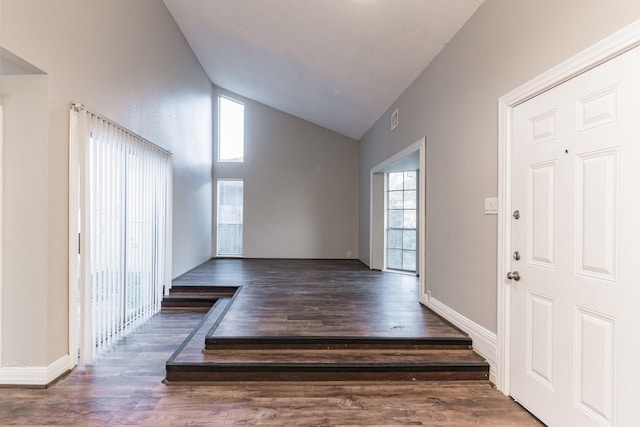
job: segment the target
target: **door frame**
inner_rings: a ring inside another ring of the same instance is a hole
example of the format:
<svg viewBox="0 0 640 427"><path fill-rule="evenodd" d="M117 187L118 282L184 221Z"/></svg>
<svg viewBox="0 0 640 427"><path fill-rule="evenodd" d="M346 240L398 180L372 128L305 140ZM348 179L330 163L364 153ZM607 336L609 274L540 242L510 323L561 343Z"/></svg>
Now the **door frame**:
<svg viewBox="0 0 640 427"><path fill-rule="evenodd" d="M511 294L510 281L505 278L511 262L511 179L512 115L514 107L595 67L619 55L640 45L640 21L636 21L539 76L499 98L498 103L498 158L498 197L499 201L498 212L497 292L497 352L496 387L507 396L511 390L510 378L511 358L510 345L511 323Z"/></svg>
<svg viewBox="0 0 640 427"><path fill-rule="evenodd" d="M418 258L419 292L419 298L421 303L426 304L427 299L426 276L426 183L426 137L422 137L417 141L374 167L370 169L369 210L369 264L372 264L373 254L373 247L372 242L374 230L373 229L373 207L374 209L373 196L374 186L373 184L374 174L383 172L385 168L392 165L407 156L415 152L419 152L419 160L420 170L418 176L418 249L417 254ZM386 248L386 234L384 247Z"/></svg>
<svg viewBox="0 0 640 427"><path fill-rule="evenodd" d="M80 239L87 237L80 235L80 230L78 226L79 216L79 209L82 197L80 191L82 167L81 160L81 136L78 131L78 116L72 105L70 110L69 125L70 136L69 141L69 154L68 201L69 236L68 253L68 310L69 326L68 339L69 369L73 369L78 364L78 330L79 326L78 307L78 283L80 276L78 272L80 247L81 243Z"/></svg>
<svg viewBox="0 0 640 427"><path fill-rule="evenodd" d="M3 245L3 196L3 153L4 150L3 145L3 137L4 133L3 122L3 105L0 98L0 369L2 366L2 338L3 312L2 308L3 300Z"/></svg>

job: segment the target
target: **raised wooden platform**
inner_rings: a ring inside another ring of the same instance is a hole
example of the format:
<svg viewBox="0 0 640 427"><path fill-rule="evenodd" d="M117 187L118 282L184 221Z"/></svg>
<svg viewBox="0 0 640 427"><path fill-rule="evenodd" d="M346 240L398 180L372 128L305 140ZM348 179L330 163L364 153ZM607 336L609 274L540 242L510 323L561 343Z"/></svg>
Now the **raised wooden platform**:
<svg viewBox="0 0 640 427"><path fill-rule="evenodd" d="M170 290L170 294L163 298L162 305L162 310L180 310L203 311L207 311L217 302L219 298L227 296L229 297L234 295L238 287L234 286L179 286L173 286Z"/></svg>
<svg viewBox="0 0 640 427"><path fill-rule="evenodd" d="M349 261L259 260L216 260L211 262L225 270L224 281L238 280L241 285L233 296L220 296L196 328L166 363L166 382L260 381L368 381L488 380L489 365L473 352L471 339L417 302L417 281L415 277L369 271L361 263ZM210 292L204 284L206 274L198 271L192 293L204 295ZM231 273L230 261L235 262L242 282ZM179 289L178 293L189 293L190 289ZM212 265L206 264L200 269L209 269Z"/></svg>

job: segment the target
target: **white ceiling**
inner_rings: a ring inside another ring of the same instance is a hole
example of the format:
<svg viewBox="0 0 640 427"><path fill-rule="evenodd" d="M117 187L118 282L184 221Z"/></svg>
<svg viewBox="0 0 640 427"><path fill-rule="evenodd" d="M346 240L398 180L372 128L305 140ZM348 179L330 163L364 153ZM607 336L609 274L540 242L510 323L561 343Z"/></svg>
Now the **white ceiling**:
<svg viewBox="0 0 640 427"><path fill-rule="evenodd" d="M485 0L163 0L213 83L220 87L358 140L417 77Z"/></svg>

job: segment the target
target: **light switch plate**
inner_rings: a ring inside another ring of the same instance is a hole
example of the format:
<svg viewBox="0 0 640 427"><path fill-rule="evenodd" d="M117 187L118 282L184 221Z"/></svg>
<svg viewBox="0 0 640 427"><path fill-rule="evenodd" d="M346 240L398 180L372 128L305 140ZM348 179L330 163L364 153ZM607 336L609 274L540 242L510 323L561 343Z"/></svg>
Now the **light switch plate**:
<svg viewBox="0 0 640 427"><path fill-rule="evenodd" d="M498 198L496 197L489 197L484 199L484 214L487 215L497 215L498 211Z"/></svg>

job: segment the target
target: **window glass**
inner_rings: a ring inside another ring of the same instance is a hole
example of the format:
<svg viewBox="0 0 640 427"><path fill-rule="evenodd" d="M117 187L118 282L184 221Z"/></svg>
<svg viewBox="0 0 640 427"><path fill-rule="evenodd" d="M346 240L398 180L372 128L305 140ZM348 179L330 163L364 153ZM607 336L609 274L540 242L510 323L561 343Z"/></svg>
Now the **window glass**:
<svg viewBox="0 0 640 427"><path fill-rule="evenodd" d="M388 213L388 222L389 228L403 228L403 221L404 211L402 210L389 210Z"/></svg>
<svg viewBox="0 0 640 427"><path fill-rule="evenodd" d="M405 191L403 192L404 198L404 203L403 205L404 209L416 209L416 192L417 191L414 190L410 191Z"/></svg>
<svg viewBox="0 0 640 427"><path fill-rule="evenodd" d="M412 271L416 271L416 251L414 250L403 250L402 253L402 268L403 270Z"/></svg>
<svg viewBox="0 0 640 427"><path fill-rule="evenodd" d="M390 191L388 194L388 208L391 209L403 209L404 205L404 192L402 191Z"/></svg>
<svg viewBox="0 0 640 427"><path fill-rule="evenodd" d="M389 173L388 176L388 189L389 191L398 190L403 190L403 174L404 173L401 172L397 173Z"/></svg>
<svg viewBox="0 0 640 427"><path fill-rule="evenodd" d="M243 180L218 180L218 200L217 223L217 251L218 255L242 255L243 247Z"/></svg>
<svg viewBox="0 0 640 427"><path fill-rule="evenodd" d="M415 230L403 230L402 243L402 248L406 249L415 250L416 250L416 234Z"/></svg>
<svg viewBox="0 0 640 427"><path fill-rule="evenodd" d="M388 233L387 247L389 248L398 249L402 249L403 247L403 234L402 230L389 230Z"/></svg>
<svg viewBox="0 0 640 427"><path fill-rule="evenodd" d="M219 98L219 135L218 162L244 162L244 105L228 98L221 96Z"/></svg>
<svg viewBox="0 0 640 427"><path fill-rule="evenodd" d="M417 271L417 259L416 255L417 247L417 181L418 171L407 171L403 172L387 172L387 190L386 194L387 210L387 234L386 247L387 253L386 268L413 272Z"/></svg>
<svg viewBox="0 0 640 427"><path fill-rule="evenodd" d="M387 254L387 268L401 270L403 266L402 261L402 255L403 251L396 249L388 249Z"/></svg>
<svg viewBox="0 0 640 427"><path fill-rule="evenodd" d="M408 172L404 172L404 190L415 190L417 187L417 171L412 171Z"/></svg>

